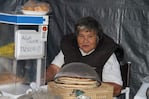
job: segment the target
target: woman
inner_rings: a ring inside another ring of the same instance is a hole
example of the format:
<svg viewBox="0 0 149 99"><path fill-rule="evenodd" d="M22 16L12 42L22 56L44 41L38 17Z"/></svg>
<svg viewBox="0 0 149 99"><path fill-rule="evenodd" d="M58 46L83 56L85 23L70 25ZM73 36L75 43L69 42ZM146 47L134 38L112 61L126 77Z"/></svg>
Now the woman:
<svg viewBox="0 0 149 99"><path fill-rule="evenodd" d="M47 69L46 78L47 76L47 81L52 80L55 75L63 65L68 63L75 62L82 62L88 64L94 68L101 78L102 82L107 83L113 86L114 87L114 91L113 95L116 96L120 94L122 86L122 81L119 63L116 56L115 51L117 51L118 48L119 50L119 45L114 42L111 38L104 34L103 33L101 25L95 19L91 17L84 17L79 20L78 21L75 27L75 32L77 33L67 35L65 36L64 37L61 42L61 50L52 62L50 66Z"/></svg>

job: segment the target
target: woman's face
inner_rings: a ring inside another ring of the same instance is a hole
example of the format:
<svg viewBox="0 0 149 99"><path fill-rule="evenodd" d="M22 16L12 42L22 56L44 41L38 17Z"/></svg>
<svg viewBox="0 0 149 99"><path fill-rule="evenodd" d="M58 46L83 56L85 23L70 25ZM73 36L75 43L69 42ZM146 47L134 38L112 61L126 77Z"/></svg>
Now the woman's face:
<svg viewBox="0 0 149 99"><path fill-rule="evenodd" d="M97 33L96 35L95 31L81 30L80 30L78 35L77 38L78 46L86 53L87 53L96 48L97 42Z"/></svg>

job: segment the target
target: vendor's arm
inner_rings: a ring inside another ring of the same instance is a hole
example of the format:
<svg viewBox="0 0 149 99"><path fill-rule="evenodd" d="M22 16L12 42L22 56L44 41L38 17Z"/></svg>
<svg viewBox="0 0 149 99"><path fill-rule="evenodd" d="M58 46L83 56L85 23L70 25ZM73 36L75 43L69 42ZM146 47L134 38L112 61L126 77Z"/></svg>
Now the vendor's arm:
<svg viewBox="0 0 149 99"><path fill-rule="evenodd" d="M47 68L46 73L46 82L50 81L54 79L54 77L59 70L60 68L56 65L52 64Z"/></svg>
<svg viewBox="0 0 149 99"><path fill-rule="evenodd" d="M103 73L102 78L103 82L108 83L114 87L114 93L113 94L114 96L118 96L120 94L122 87L122 83L123 85L121 74L119 62L118 62L116 57L115 54L112 54L110 58L108 60L103 69Z"/></svg>
<svg viewBox="0 0 149 99"><path fill-rule="evenodd" d="M50 66L48 66L46 73L46 82L50 81L54 79L54 77L58 71L59 71L61 67L64 63L64 56L61 50L56 57L55 57Z"/></svg>
<svg viewBox="0 0 149 99"><path fill-rule="evenodd" d="M103 82L111 85L115 88L114 89L113 95L114 97L120 95L122 87L122 86L112 82Z"/></svg>

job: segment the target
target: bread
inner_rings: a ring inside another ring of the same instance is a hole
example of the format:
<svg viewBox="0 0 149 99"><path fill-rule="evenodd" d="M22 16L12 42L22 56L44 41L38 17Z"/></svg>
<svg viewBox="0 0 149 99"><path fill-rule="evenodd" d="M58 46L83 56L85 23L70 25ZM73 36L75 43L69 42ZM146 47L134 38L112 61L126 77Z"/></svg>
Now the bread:
<svg viewBox="0 0 149 99"><path fill-rule="evenodd" d="M65 87L69 87L73 88L77 87L84 88L93 88L98 86L99 85L97 81L91 79L85 78L71 77L62 77L55 79L55 82L60 86Z"/></svg>
<svg viewBox="0 0 149 99"><path fill-rule="evenodd" d="M10 73L1 73L0 76L0 84L8 84L16 82L23 82L23 79L20 78Z"/></svg>
<svg viewBox="0 0 149 99"><path fill-rule="evenodd" d="M43 12L48 12L50 7L49 4L45 3L32 3L32 1L29 5L28 3L23 6L23 10L32 11L40 12L45 11Z"/></svg>

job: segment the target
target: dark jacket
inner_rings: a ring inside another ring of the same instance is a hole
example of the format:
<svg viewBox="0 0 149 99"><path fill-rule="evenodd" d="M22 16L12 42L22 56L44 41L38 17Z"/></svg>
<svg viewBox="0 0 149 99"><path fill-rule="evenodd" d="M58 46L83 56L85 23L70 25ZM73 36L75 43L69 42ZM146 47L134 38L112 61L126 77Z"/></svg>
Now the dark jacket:
<svg viewBox="0 0 149 99"><path fill-rule="evenodd" d="M77 43L76 35L72 34L68 34L70 35L67 35L62 39L61 44L61 48L64 55L64 60L65 64L73 62L82 62L87 64L95 68L96 72L98 73L101 78L102 76L102 70L104 65L112 54L120 48L120 46L114 42L111 38L104 34L103 35L101 40L99 40L99 42L95 50L95 51L88 55L84 56L82 56L78 46Z"/></svg>

